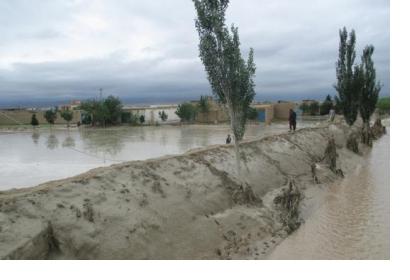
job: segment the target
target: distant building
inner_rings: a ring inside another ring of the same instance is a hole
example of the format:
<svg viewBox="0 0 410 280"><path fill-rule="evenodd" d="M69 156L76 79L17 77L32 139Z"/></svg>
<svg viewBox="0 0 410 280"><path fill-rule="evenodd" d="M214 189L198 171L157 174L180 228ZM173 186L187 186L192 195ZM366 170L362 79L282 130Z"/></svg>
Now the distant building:
<svg viewBox="0 0 410 280"><path fill-rule="evenodd" d="M66 104L60 105L58 106L59 110L74 110L79 109L77 108L81 105L81 101L79 100L74 100L69 103L70 104Z"/></svg>
<svg viewBox="0 0 410 280"><path fill-rule="evenodd" d="M123 109L125 112L129 112L133 115L144 116L145 120L145 123L149 124L164 123L175 123L180 121L179 117L176 115L177 105L151 105L149 106L145 106L141 107L135 106L124 106ZM159 113L163 111L167 114L168 118L165 122L161 120Z"/></svg>
<svg viewBox="0 0 410 280"><path fill-rule="evenodd" d="M318 103L318 101L310 99L304 99L306 100L302 100L302 104L311 105L313 103Z"/></svg>

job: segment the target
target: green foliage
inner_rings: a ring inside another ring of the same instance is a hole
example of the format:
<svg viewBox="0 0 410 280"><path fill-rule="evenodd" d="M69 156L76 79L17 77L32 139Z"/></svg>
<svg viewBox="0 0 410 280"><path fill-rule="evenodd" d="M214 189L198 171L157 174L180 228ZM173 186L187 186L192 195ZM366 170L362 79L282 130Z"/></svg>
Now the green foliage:
<svg viewBox="0 0 410 280"><path fill-rule="evenodd" d="M139 120L140 124L141 124L145 123L145 116L143 115L142 114L139 118Z"/></svg>
<svg viewBox="0 0 410 280"><path fill-rule="evenodd" d="M46 111L45 110L44 117L47 121L50 124L54 124L56 119L57 119L57 109L50 109Z"/></svg>
<svg viewBox="0 0 410 280"><path fill-rule="evenodd" d="M121 115L121 123L131 123L132 117L132 113L130 112L122 112Z"/></svg>
<svg viewBox="0 0 410 280"><path fill-rule="evenodd" d="M258 117L258 113L257 109L250 107L249 108L247 114L247 119L252 120L256 120Z"/></svg>
<svg viewBox="0 0 410 280"><path fill-rule="evenodd" d="M208 113L210 109L210 107L208 99L206 96L201 96L199 101L198 106L199 112L204 113Z"/></svg>
<svg viewBox="0 0 410 280"><path fill-rule="evenodd" d="M116 97L109 95L103 102L103 110L106 115L107 116L104 116L107 122L108 123L113 125L118 124L119 120L120 120L122 111L122 106L123 108L121 101L118 97Z"/></svg>
<svg viewBox="0 0 410 280"><path fill-rule="evenodd" d="M186 103L179 104L175 113L181 120L182 121L193 121L195 118L198 110L196 106L189 102L184 102Z"/></svg>
<svg viewBox="0 0 410 280"><path fill-rule="evenodd" d="M83 112L81 116L81 122L82 124L86 124L87 125L92 124L92 118L90 114L86 112Z"/></svg>
<svg viewBox="0 0 410 280"><path fill-rule="evenodd" d="M94 100L88 100L84 102L80 105L80 109L86 112L91 118L91 124L94 126L98 124L104 127L106 124L110 124L114 125L118 123L121 118L122 110L122 104L119 98L114 97L110 96L105 99L101 100L92 99Z"/></svg>
<svg viewBox="0 0 410 280"><path fill-rule="evenodd" d="M301 109L303 114L307 114L310 113L309 106L307 103L302 103L299 107L300 111Z"/></svg>
<svg viewBox="0 0 410 280"><path fill-rule="evenodd" d="M359 109L361 117L365 123L369 122L371 116L375 110L381 88L380 82L376 82L376 72L372 58L372 55L374 51L374 47L371 45L365 47L363 51L362 58L362 63L360 67L362 74L362 88L360 96L360 105Z"/></svg>
<svg viewBox="0 0 410 280"><path fill-rule="evenodd" d="M60 111L60 116L67 122L67 126L68 126L70 122L73 118L73 112L67 109L65 110Z"/></svg>
<svg viewBox="0 0 410 280"><path fill-rule="evenodd" d="M354 66L354 62L356 54L355 49L356 38L354 29L351 31L348 38L348 34L345 27L339 31L340 40L339 49L339 56L336 67L337 84L334 86L339 95L339 98L343 114L348 125L353 125L357 117L359 106L360 91L362 86L360 66Z"/></svg>
<svg viewBox="0 0 410 280"><path fill-rule="evenodd" d="M38 126L39 124L39 123L36 117L36 114L32 114L31 121L31 125L34 126Z"/></svg>
<svg viewBox="0 0 410 280"><path fill-rule="evenodd" d="M89 100L82 102L79 108L85 112L86 114L85 121L82 122L87 123L87 119L89 119L92 126L94 126L98 123L103 121L103 119L101 119L102 113L101 114L102 108L102 102L95 99L91 100Z"/></svg>
<svg viewBox="0 0 410 280"><path fill-rule="evenodd" d="M341 102L338 96L335 95L334 97L335 105L335 113L338 114L342 114L343 110Z"/></svg>
<svg viewBox="0 0 410 280"><path fill-rule="evenodd" d="M159 112L158 112L160 119L164 122L168 119L168 115L166 114L164 110Z"/></svg>
<svg viewBox="0 0 410 280"><path fill-rule="evenodd" d="M197 18L195 22L199 37L199 45L200 57L205 67L210 84L214 94L222 104L226 106L231 120L231 126L236 141L242 140L244 133L248 109L255 95L253 79L256 69L253 59L253 49L250 50L247 62L241 56L238 28L233 26L229 29L226 25L225 20L225 14L230 0L193 0L197 13Z"/></svg>
<svg viewBox="0 0 410 280"><path fill-rule="evenodd" d="M309 114L313 116L313 115L317 115L319 112L319 110L320 106L318 102L315 101L313 102L308 106L309 110Z"/></svg>
<svg viewBox="0 0 410 280"><path fill-rule="evenodd" d="M129 121L129 122L132 126L136 126L140 124L140 116L138 114L134 114L136 115L130 113L131 115Z"/></svg>
<svg viewBox="0 0 410 280"><path fill-rule="evenodd" d="M323 102L321 103L320 108L320 115L328 115L330 110L331 110L333 106L333 102L331 97L332 96L328 95L327 96Z"/></svg>
<svg viewBox="0 0 410 280"><path fill-rule="evenodd" d="M380 98L377 104L377 108L379 109L379 113L382 114L389 114L390 112L390 97L382 97L384 98Z"/></svg>

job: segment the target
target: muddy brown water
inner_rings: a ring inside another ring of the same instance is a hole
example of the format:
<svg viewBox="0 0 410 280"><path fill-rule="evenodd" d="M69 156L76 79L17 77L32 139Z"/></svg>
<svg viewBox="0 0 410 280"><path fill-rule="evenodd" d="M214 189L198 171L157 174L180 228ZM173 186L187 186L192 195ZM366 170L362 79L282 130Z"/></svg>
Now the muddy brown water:
<svg viewBox="0 0 410 280"><path fill-rule="evenodd" d="M93 168L134 160L143 160L167 155L180 154L194 148L217 144L224 144L226 137L230 130L227 125L187 125L185 126L166 126L124 127L101 129L79 129L75 128L65 129L40 129L17 132L0 130L0 191L15 188L28 187L52 180L61 179L79 174ZM282 133L288 131L288 124L284 122L279 122L268 126L262 125L249 125L245 135L248 139L274 133ZM300 121L297 128L315 126L318 121Z"/></svg>
<svg viewBox="0 0 410 280"><path fill-rule="evenodd" d="M386 135L374 143L372 151L368 154L364 164L357 167L355 173L327 189L320 203L320 207L314 210L301 227L268 254L268 259L390 259L390 253L390 169L389 158L390 136Z"/></svg>

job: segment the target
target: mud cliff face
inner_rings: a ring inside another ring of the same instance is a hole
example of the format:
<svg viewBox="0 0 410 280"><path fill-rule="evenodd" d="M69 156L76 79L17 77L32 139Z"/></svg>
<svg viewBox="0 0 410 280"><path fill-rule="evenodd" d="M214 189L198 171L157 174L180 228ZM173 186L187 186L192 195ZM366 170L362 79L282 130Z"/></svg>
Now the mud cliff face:
<svg viewBox="0 0 410 280"><path fill-rule="evenodd" d="M0 193L0 258L10 259L205 259L256 258L289 234L300 223L297 207L305 189L322 187L340 177L332 171L335 167L348 173L358 156L345 149L346 129L338 124L325 127L301 130L295 133L268 137L241 144L242 170L241 180L236 174L234 148L228 145L215 146L189 152L180 156L165 157L152 160L131 162L92 170L84 174L64 180L51 182L29 189ZM338 155L336 163L332 162L332 170L323 155L330 138L334 139Z"/></svg>

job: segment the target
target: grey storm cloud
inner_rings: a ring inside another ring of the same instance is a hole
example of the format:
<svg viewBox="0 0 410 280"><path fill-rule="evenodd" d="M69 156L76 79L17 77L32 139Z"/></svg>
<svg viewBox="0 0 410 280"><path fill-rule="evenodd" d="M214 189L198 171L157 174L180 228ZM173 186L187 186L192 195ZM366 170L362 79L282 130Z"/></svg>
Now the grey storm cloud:
<svg viewBox="0 0 410 280"><path fill-rule="evenodd" d="M68 0L1 0L0 5L0 81L0 104L22 100L64 100L94 97L100 87L104 88L104 93L116 95L129 100L150 99L179 100L196 98L200 95L211 93L202 64L198 56L198 38L194 25L195 11L191 0L160 1ZM321 98L328 93L334 95L335 69L338 47L338 30L344 26L355 29L357 36L357 63L364 45L373 44L375 49L374 59L378 77L383 85L382 94L389 94L389 50L389 1L381 0L297 0L291 1L269 0L232 0L227 12L227 23L238 25L244 56L252 46L255 50L257 98L261 100L278 98L295 99L303 97Z"/></svg>

